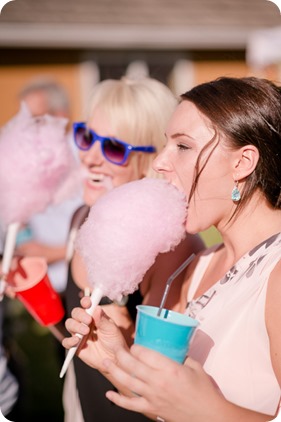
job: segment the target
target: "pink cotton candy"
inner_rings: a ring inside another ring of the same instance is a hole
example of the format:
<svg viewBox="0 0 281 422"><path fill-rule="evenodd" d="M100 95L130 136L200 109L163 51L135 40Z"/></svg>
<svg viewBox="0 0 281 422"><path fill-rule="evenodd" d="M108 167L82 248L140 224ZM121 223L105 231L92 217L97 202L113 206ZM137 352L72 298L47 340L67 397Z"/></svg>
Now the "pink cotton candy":
<svg viewBox="0 0 281 422"><path fill-rule="evenodd" d="M26 223L33 214L43 211L46 207L52 203L58 202L72 195L77 191L79 174L78 166L72 152L69 142L66 137L66 130L67 119L47 115L40 117L32 117L26 106L22 104L20 112L2 128L0 134L0 221L5 226L14 222Z"/></svg>
<svg viewBox="0 0 281 422"><path fill-rule="evenodd" d="M187 211L185 195L175 187L164 180L147 178L129 183L116 188L102 196L91 209L88 218L79 231L75 246L78 252L84 259L88 273L89 280L93 287L100 287L105 295L113 300L119 299L122 294L126 295L135 291L147 270L151 267L159 253L163 253L173 249L183 238L185 234L185 223Z"/></svg>

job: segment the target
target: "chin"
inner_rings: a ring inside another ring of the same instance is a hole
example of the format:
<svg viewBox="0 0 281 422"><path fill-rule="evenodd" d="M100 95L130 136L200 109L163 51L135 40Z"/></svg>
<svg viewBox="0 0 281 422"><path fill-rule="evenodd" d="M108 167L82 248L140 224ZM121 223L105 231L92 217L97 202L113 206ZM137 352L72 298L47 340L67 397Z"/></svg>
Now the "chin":
<svg viewBox="0 0 281 422"><path fill-rule="evenodd" d="M96 192L90 191L92 192L85 192L83 196L84 203L90 207L95 204L95 202L106 192L104 191L94 191Z"/></svg>
<svg viewBox="0 0 281 422"><path fill-rule="evenodd" d="M187 220L185 227L186 232L190 234L196 234L200 232L201 231L199 227L188 223L190 222Z"/></svg>

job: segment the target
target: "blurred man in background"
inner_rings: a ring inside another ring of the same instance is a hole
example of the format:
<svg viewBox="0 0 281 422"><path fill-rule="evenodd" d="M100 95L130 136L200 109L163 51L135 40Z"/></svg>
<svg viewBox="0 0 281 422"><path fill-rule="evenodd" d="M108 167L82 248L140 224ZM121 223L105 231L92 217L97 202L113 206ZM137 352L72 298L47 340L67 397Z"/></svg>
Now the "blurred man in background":
<svg viewBox="0 0 281 422"><path fill-rule="evenodd" d="M20 233L18 240L17 254L28 256L42 256L46 258L49 266L48 275L53 286L59 293L63 294L66 285L67 269L65 260L66 254L66 244L71 218L74 212L82 202L79 193L77 196L58 204L50 206L43 212L33 216L25 230ZM47 78L40 78L33 80L22 89L19 95L19 100L25 102L33 116L40 116L45 114L70 119L70 105L68 95L62 86L55 81ZM72 137L68 135L68 142L72 143ZM73 145L73 154L76 152Z"/></svg>

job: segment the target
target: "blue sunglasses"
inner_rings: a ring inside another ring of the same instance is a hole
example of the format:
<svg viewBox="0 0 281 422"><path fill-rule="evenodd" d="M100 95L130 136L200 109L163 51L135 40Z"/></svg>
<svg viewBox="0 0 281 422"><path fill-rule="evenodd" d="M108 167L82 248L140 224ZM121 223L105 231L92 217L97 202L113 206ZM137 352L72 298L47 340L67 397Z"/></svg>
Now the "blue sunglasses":
<svg viewBox="0 0 281 422"><path fill-rule="evenodd" d="M139 152L152 153L156 152L155 147L151 146L134 146L121 141L115 138L111 137L104 137L99 135L93 130L88 128L84 122L73 123L74 139L75 143L77 147L81 150L85 151L89 150L96 141L100 141L102 153L106 160L112 163L119 165L123 165L127 161L128 157L131 152Z"/></svg>

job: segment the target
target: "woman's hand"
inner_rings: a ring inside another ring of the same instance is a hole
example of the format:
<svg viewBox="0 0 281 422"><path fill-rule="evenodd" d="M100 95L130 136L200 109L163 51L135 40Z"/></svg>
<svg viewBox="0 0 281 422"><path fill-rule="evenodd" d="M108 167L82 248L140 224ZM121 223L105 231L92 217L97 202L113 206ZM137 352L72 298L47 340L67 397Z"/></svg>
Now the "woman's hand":
<svg viewBox="0 0 281 422"><path fill-rule="evenodd" d="M110 304L104 305L102 307L108 317L114 321L114 322L119 328L127 344L130 346L132 345L134 337L135 325L131 318L126 306L120 306L114 303Z"/></svg>
<svg viewBox="0 0 281 422"><path fill-rule="evenodd" d="M167 421L183 422L190 421L211 421L208 405L208 401L213 397L214 403L220 402L220 396L212 382L199 364L190 360L186 367L163 356L158 353L139 346L133 345L130 353L121 349L117 352L118 366L114 362L108 361L104 362L110 375L120 384L124 384L137 395L133 397L126 397L115 392L111 391L107 393L107 397L116 404L127 409L143 413L155 420L158 416ZM195 417L196 413L194 410L195 405L200 411L200 418Z"/></svg>
<svg viewBox="0 0 281 422"><path fill-rule="evenodd" d="M4 291L5 295L12 299L14 299L16 295L14 290L15 282L14 284L14 279L19 275L23 278L24 278L28 277L24 269L21 264L22 256L14 256L12 260L10 267L9 273L5 276L4 277L5 282L5 287ZM0 263L0 265L0 274L2 267Z"/></svg>
<svg viewBox="0 0 281 422"><path fill-rule="evenodd" d="M168 422L226 422L235 422L239 420L255 422L267 421L273 418L236 406L224 399L219 390L200 364L189 358L185 361L185 365L181 365L153 351L134 344L131 349L131 353L121 349L116 353L118 364L108 360L104 362L109 374L116 384L123 385L136 394L132 397L124 396L112 391L106 393L107 398L120 407L145 414L155 420L159 420L157 416Z"/></svg>
<svg viewBox="0 0 281 422"><path fill-rule="evenodd" d="M122 335L122 333L112 320L106 314L101 307L97 307L92 318L85 310L91 306L91 301L89 297L83 297L80 304L85 308L74 308L72 312L72 317L66 321L65 326L72 336L64 339L62 343L64 347L68 349L78 344L80 340L75 334L79 333L83 336L85 336L78 348L77 355L88 365L99 370L104 373L106 372L103 364L103 360L107 358L115 362L116 360L116 351L122 348L127 348L126 342Z"/></svg>

